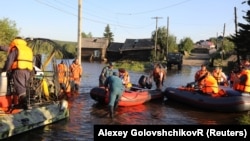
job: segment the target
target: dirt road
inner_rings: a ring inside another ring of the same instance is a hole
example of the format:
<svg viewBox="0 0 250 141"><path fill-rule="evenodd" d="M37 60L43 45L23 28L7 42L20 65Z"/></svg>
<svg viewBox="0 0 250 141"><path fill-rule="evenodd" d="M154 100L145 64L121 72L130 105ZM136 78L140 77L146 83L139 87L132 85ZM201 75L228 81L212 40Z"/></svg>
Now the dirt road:
<svg viewBox="0 0 250 141"><path fill-rule="evenodd" d="M198 66L200 66L202 64L209 64L209 60L210 58L209 54L207 54L201 53L203 54L196 53L192 53L190 56L186 57L184 57L183 61L183 65Z"/></svg>

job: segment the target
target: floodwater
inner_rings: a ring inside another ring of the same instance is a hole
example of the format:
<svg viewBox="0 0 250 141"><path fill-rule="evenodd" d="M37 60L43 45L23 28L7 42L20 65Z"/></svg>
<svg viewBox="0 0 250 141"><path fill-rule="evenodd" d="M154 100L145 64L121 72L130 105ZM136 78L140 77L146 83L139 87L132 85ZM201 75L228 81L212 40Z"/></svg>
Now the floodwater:
<svg viewBox="0 0 250 141"><path fill-rule="evenodd" d="M106 107L97 103L90 97L89 92L93 87L98 86L98 77L105 64L84 62L82 64L84 73L80 89L80 94L75 96L70 99L70 117L67 119L31 131L11 138L6 140L25 141L55 141L53 140L67 141L71 140L78 141L93 141L94 132L93 131L93 125L97 124L118 125L194 125L222 125L239 124L236 119L246 113L221 113L204 111L186 106L175 102L159 100L148 102L142 105L130 107L118 107L114 120L111 120L108 116ZM194 78L194 73L201 67L187 66L183 66L183 70L179 71L176 69L169 70L167 74L167 78L164 83L164 89L169 86L177 87L182 85L186 85L188 82L192 82ZM140 76L149 74L141 73L130 72L132 83L137 83ZM155 90L155 85L151 88Z"/></svg>

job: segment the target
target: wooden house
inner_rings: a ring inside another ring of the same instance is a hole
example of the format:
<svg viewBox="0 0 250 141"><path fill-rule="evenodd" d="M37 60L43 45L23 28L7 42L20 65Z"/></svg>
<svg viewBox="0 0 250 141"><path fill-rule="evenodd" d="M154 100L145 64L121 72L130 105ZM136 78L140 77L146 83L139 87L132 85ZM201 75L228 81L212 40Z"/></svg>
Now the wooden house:
<svg viewBox="0 0 250 141"><path fill-rule="evenodd" d="M122 58L122 54L121 49L124 43L112 42L107 49L106 52L107 59L110 61L116 61L121 59Z"/></svg>
<svg viewBox="0 0 250 141"><path fill-rule="evenodd" d="M83 60L87 60L91 61L96 60L105 61L107 59L106 56L106 50L108 46L108 39L106 38L82 38L82 40L81 45L82 43L81 50L81 55Z"/></svg>
<svg viewBox="0 0 250 141"><path fill-rule="evenodd" d="M120 50L120 52L122 55L122 59L125 60L142 61L150 61L150 59L152 51L154 51L155 47L154 42L150 39L126 39L124 44L123 45Z"/></svg>

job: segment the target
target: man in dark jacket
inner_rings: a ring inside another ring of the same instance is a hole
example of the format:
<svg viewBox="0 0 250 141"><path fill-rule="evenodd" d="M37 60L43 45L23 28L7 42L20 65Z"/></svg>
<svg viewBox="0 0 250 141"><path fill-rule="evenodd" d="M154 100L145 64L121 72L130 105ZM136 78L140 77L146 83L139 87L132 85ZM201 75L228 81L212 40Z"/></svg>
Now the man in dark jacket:
<svg viewBox="0 0 250 141"><path fill-rule="evenodd" d="M27 101L27 97L26 92L27 84L30 78L31 71L33 70L33 53L31 48L27 46L27 42L21 38L15 38L11 43L9 47L7 59L4 66L2 71L10 73L10 75L13 79L14 83L15 95L18 97L19 101L18 106L23 108L26 109L28 108Z"/></svg>
<svg viewBox="0 0 250 141"><path fill-rule="evenodd" d="M116 72L114 72L113 75L109 76L106 80L104 84L105 88L108 93L109 90L109 109L110 117L113 118L114 116L114 112L118 105L118 103L121 97L124 90L124 86L121 79L118 77L118 73Z"/></svg>
<svg viewBox="0 0 250 141"><path fill-rule="evenodd" d="M104 86L105 81L109 76L113 75L113 63L111 62L109 62L109 64L103 68L101 73L99 77L99 85L100 87Z"/></svg>

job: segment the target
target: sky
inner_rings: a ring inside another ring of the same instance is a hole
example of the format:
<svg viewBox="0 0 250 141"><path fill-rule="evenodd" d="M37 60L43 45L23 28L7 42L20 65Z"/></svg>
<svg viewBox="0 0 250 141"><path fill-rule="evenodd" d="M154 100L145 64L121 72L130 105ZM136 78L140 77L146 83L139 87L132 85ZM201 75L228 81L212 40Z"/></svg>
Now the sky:
<svg viewBox="0 0 250 141"><path fill-rule="evenodd" d="M227 36L235 34L235 13L234 8L236 8L237 22L246 23L246 22L242 17L246 15L245 11L249 10L248 4L242 4L243 0L82 0L81 17L81 31L87 34L91 33L93 37L102 37L106 26L109 25L110 29L114 36L114 42L124 43L126 39L140 39L151 38L152 32L156 30L156 28L163 27L169 28L169 34L175 36L178 41L187 37L191 38L195 42L202 40L206 40L210 38L224 35ZM69 41L77 42L78 34L78 6L79 0L1 0L0 9L0 19L7 18L15 23L20 32L20 36L25 37L42 38L46 38L54 40Z"/></svg>

